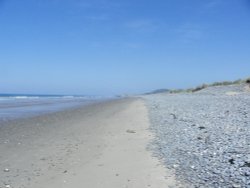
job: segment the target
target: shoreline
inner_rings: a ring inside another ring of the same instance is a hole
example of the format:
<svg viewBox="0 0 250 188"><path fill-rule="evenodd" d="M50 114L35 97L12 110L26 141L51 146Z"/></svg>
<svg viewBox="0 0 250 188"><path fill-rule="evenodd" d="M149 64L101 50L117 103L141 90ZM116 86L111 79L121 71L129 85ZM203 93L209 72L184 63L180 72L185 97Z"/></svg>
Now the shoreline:
<svg viewBox="0 0 250 188"><path fill-rule="evenodd" d="M0 144L1 158L0 185L4 187L15 187L26 188L31 187L36 188L49 187L53 188L62 187L91 187L96 188L111 187L153 187L157 188L177 185L173 173L166 170L157 159L152 157L152 153L146 149L153 136L149 130L149 121L147 115L147 110L142 100L133 98L119 99L93 104L72 110L72 109L36 117L13 121L6 126L0 126Z"/></svg>
<svg viewBox="0 0 250 188"><path fill-rule="evenodd" d="M0 125L6 122L8 123L10 121L30 118L42 116L55 113L64 111L77 109L94 104L96 104L107 101L112 100L112 99L93 99L71 98L43 98L33 99L27 98L24 99L20 98L22 99L6 100L0 100Z"/></svg>

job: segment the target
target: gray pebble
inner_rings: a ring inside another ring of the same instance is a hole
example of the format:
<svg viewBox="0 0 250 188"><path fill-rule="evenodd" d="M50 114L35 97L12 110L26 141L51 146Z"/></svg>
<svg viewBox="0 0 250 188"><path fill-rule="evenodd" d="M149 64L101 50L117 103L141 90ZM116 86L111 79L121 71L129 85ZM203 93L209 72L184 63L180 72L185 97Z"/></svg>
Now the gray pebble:
<svg viewBox="0 0 250 188"><path fill-rule="evenodd" d="M244 85L232 85L234 86L211 87L192 94L188 93L174 94L160 94L141 96L145 101L148 108L151 125L150 129L154 132L156 136L150 147L156 156L163 160L166 167L175 169L177 179L181 182L185 183L191 187L217 188L238 187L246 188L250 187L250 106L250 93L244 92ZM241 93L238 95L230 96L225 94L232 91Z"/></svg>

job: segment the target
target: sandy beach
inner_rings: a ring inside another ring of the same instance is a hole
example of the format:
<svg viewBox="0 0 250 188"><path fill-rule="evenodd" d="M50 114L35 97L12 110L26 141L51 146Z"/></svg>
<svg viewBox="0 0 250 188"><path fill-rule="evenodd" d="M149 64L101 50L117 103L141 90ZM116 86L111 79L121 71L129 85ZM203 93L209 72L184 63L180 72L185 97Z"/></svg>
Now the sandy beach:
<svg viewBox="0 0 250 188"><path fill-rule="evenodd" d="M27 188L62 188L66 187L97 188L143 188L147 187L160 188L171 186L175 187L176 183L174 173L166 170L147 148L154 136L149 130L149 122L147 114L147 109L141 99L119 99L95 104L72 110L67 110L55 113L27 119L17 120L0 125L0 187Z"/></svg>

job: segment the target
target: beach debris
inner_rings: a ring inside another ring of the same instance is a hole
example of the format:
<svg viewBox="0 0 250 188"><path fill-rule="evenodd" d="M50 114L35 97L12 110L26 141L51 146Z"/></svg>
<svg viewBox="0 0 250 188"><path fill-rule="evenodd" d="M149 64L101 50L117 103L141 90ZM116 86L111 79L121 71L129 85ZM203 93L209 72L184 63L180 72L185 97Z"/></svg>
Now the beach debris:
<svg viewBox="0 0 250 188"><path fill-rule="evenodd" d="M206 128L204 126L201 126L197 127L201 130Z"/></svg>
<svg viewBox="0 0 250 188"><path fill-rule="evenodd" d="M7 185L6 183L5 188L10 188L11 187L8 183Z"/></svg>
<svg viewBox="0 0 250 188"><path fill-rule="evenodd" d="M169 114L174 118L172 119L177 119L177 116L175 114L171 113Z"/></svg>
<svg viewBox="0 0 250 188"><path fill-rule="evenodd" d="M243 166L241 167L250 167L250 163L249 162L245 162Z"/></svg>
<svg viewBox="0 0 250 188"><path fill-rule="evenodd" d="M229 161L230 164L235 164L235 160L231 158Z"/></svg>
<svg viewBox="0 0 250 188"><path fill-rule="evenodd" d="M39 159L42 161L46 161L46 159L47 158L43 157Z"/></svg>
<svg viewBox="0 0 250 188"><path fill-rule="evenodd" d="M233 188L241 188L241 185L237 184L233 184Z"/></svg>
<svg viewBox="0 0 250 188"><path fill-rule="evenodd" d="M67 173L67 170L66 170L62 173Z"/></svg>
<svg viewBox="0 0 250 188"><path fill-rule="evenodd" d="M136 133L136 131L128 129L126 132L129 133Z"/></svg>
<svg viewBox="0 0 250 188"><path fill-rule="evenodd" d="M7 167L6 169L5 167L4 172L9 172L10 171Z"/></svg>
<svg viewBox="0 0 250 188"><path fill-rule="evenodd" d="M174 164L173 167L174 168L178 168L180 166L178 164Z"/></svg>

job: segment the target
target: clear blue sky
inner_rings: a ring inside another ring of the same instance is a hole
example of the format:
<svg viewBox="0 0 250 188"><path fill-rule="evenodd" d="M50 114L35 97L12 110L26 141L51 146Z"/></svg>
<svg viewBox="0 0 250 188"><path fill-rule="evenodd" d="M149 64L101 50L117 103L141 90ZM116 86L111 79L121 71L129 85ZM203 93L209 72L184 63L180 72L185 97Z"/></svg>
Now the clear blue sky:
<svg viewBox="0 0 250 188"><path fill-rule="evenodd" d="M246 0L0 0L0 93L95 94L105 94L139 93L161 88L183 88L195 86L200 83L242 78L250 76L250 2Z"/></svg>

